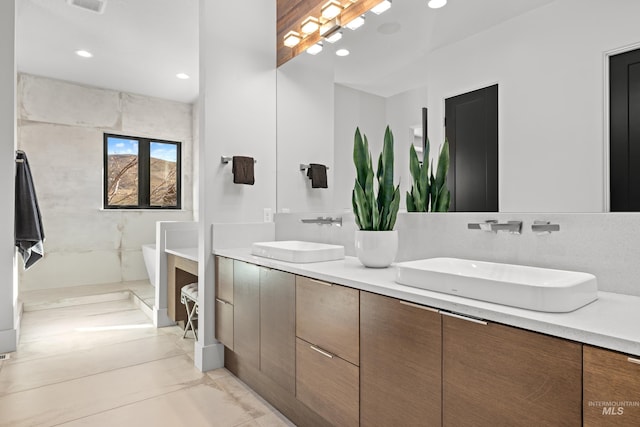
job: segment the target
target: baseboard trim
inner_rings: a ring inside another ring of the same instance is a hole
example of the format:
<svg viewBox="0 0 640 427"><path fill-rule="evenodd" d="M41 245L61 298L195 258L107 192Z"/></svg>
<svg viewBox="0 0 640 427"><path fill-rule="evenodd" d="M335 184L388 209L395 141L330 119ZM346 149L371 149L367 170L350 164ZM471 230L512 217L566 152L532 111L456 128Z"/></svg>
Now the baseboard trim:
<svg viewBox="0 0 640 427"><path fill-rule="evenodd" d="M224 345L220 343L215 343L204 347L199 340L195 346L194 361L195 365L200 371L205 372L224 367Z"/></svg>
<svg viewBox="0 0 640 427"><path fill-rule="evenodd" d="M10 329L8 330L4 330L0 331L0 354L7 353L15 352L17 348L17 329Z"/></svg>

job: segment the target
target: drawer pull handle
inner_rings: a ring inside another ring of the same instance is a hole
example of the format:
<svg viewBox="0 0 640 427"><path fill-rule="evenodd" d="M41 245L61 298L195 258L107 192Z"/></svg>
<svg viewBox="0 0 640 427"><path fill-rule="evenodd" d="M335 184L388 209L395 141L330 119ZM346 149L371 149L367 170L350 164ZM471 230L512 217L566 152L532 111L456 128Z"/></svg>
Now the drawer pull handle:
<svg viewBox="0 0 640 427"><path fill-rule="evenodd" d="M440 311L439 310L429 307L416 304L401 300L400 303L407 306L416 308L435 313L437 313Z"/></svg>
<svg viewBox="0 0 640 427"><path fill-rule="evenodd" d="M221 299L217 298L215 298L216 301L222 304L226 305L230 305L230 303Z"/></svg>
<svg viewBox="0 0 640 427"><path fill-rule="evenodd" d="M639 359L628 357L628 361L635 364L639 364L640 366L640 359Z"/></svg>
<svg viewBox="0 0 640 427"><path fill-rule="evenodd" d="M334 358L332 354L321 349L313 345L311 345L310 348L315 351L321 354L326 357L330 358L330 359Z"/></svg>
<svg viewBox="0 0 640 427"><path fill-rule="evenodd" d="M442 311L440 311L441 314L447 316L467 321L474 323L483 325L487 325L487 322L482 320L453 313Z"/></svg>
<svg viewBox="0 0 640 427"><path fill-rule="evenodd" d="M307 279L311 282L322 285L326 286L331 287L334 285L331 283L326 282L313 279Z"/></svg>

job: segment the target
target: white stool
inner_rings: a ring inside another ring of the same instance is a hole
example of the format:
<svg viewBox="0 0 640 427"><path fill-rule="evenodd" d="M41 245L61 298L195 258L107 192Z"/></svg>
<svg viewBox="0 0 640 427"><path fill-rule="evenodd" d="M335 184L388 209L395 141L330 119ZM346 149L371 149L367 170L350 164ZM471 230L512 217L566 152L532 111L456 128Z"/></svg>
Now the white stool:
<svg viewBox="0 0 640 427"><path fill-rule="evenodd" d="M193 323L194 320L197 320L198 308L198 283L192 283L182 287L181 292L181 303L185 305L185 307L187 314L187 319L184 331L183 338L185 338L188 331L190 328L193 331L195 339L197 340L197 333ZM189 303L193 303L190 308Z"/></svg>

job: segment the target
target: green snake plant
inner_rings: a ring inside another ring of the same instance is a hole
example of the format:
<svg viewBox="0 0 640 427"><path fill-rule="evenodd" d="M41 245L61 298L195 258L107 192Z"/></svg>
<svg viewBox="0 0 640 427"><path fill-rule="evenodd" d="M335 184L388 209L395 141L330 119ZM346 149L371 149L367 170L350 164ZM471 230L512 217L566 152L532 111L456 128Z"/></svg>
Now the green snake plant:
<svg viewBox="0 0 640 427"><path fill-rule="evenodd" d="M447 138L440 151L436 173L434 177L433 160L429 172L429 157L430 145L428 139L423 153L423 160L421 164L418 158L414 145L411 143L410 152L410 172L412 177L413 183L411 190L407 192L406 199L407 211L412 212L448 212L450 203L450 193L446 185L446 178L449 166L449 144Z"/></svg>
<svg viewBox="0 0 640 427"><path fill-rule="evenodd" d="M352 195L352 203L356 221L360 230L373 231L392 231L395 224L400 202L400 196L399 185L395 187L393 182L394 164L393 134L387 125L384 138L383 149L378 159L377 172L375 176L370 152L366 135L361 135L359 128L355 131L353 157L357 175ZM373 181L377 181L377 197L375 186Z"/></svg>

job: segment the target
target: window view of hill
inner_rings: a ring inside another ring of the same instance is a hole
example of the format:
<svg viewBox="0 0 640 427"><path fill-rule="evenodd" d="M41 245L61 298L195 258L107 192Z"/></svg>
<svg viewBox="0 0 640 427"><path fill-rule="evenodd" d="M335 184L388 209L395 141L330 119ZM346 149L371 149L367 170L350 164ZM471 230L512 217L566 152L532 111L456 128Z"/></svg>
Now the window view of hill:
<svg viewBox="0 0 640 427"><path fill-rule="evenodd" d="M126 154L109 154L108 159L108 204L118 206L134 206L138 204L138 156ZM177 206L176 169L176 162L169 161L152 157L150 161L150 206Z"/></svg>

